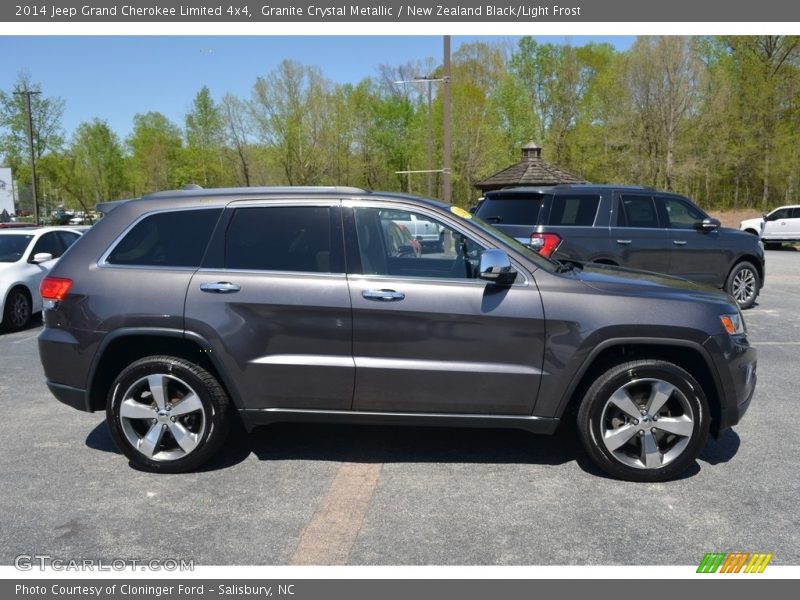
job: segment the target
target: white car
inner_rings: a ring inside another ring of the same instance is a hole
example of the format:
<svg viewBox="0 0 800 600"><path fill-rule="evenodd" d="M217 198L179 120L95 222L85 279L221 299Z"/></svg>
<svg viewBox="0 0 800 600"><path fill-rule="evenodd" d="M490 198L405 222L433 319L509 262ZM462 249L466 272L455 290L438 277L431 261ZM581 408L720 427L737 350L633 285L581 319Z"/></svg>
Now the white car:
<svg viewBox="0 0 800 600"><path fill-rule="evenodd" d="M28 228L0 229L0 325L4 329L13 331L21 329L28 325L32 315L42 310L42 301L39 291L39 286L42 279L57 262L58 258L80 237L81 232L73 229L50 227L32 227Z"/></svg>
<svg viewBox="0 0 800 600"><path fill-rule="evenodd" d="M800 205L791 205L778 208L760 218L750 219L742 221L739 229L759 236L766 245L779 244L783 242L795 242L800 241Z"/></svg>

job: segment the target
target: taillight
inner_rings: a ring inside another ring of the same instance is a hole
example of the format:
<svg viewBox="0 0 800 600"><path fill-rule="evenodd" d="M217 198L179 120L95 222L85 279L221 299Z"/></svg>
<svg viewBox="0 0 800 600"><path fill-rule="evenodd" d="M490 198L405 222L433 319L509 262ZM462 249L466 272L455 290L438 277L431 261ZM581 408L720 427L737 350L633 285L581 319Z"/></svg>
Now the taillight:
<svg viewBox="0 0 800 600"><path fill-rule="evenodd" d="M46 276L42 281L40 285L40 292L44 301L58 302L64 300L68 293L73 283L71 279Z"/></svg>
<svg viewBox="0 0 800 600"><path fill-rule="evenodd" d="M556 249L561 240L560 236L554 233L535 233L531 235L530 246L537 252L546 257L550 257Z"/></svg>

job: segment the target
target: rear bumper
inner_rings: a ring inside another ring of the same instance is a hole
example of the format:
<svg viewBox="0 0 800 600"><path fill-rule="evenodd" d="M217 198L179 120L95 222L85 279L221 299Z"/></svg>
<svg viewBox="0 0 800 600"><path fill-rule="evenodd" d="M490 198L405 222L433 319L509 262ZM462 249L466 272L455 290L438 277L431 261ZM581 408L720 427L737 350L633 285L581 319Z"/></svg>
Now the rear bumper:
<svg viewBox="0 0 800 600"><path fill-rule="evenodd" d="M78 410L92 412L92 410L89 406L86 390L59 384L50 381L46 381L47 385L53 395L61 402Z"/></svg>
<svg viewBox="0 0 800 600"><path fill-rule="evenodd" d="M720 379L720 415L712 425L712 432L717 438L728 429L738 424L748 409L753 397L757 380L757 350L751 346L745 336L737 337L722 334L710 337L704 345L716 364Z"/></svg>

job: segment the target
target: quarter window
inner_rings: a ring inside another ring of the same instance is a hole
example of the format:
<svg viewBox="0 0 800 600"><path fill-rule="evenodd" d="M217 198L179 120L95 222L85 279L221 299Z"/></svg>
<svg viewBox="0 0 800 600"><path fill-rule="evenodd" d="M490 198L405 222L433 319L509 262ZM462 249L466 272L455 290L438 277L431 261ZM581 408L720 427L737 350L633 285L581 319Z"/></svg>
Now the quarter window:
<svg viewBox="0 0 800 600"><path fill-rule="evenodd" d="M175 267L200 267L202 258L214 227L221 213L221 209L205 209L203 210L184 210L159 213L146 217L131 229L109 255L105 262L116 265Z"/></svg>
<svg viewBox="0 0 800 600"><path fill-rule="evenodd" d="M315 206L293 206L289 207L273 206L268 207L239 208L234 212L226 234L225 249L225 267L232 269L331 273L331 225L330 208Z"/></svg>
<svg viewBox="0 0 800 600"><path fill-rule="evenodd" d="M600 202L600 196L595 194L585 194L581 195L557 195L553 198L549 224L553 225L576 226L593 226Z"/></svg>

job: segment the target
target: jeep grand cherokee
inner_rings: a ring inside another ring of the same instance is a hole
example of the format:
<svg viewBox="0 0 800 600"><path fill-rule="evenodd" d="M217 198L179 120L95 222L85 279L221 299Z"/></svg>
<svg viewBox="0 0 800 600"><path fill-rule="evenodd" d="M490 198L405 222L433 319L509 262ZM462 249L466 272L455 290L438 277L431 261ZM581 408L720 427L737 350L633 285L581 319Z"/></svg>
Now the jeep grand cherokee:
<svg viewBox="0 0 800 600"><path fill-rule="evenodd" d="M550 435L562 420L576 418L582 443L597 466L616 477L644 482L674 478L695 461L710 432L716 435L737 423L747 409L756 383L756 352L748 343L741 311L728 295L679 279L599 265L578 267L545 258L462 210L421 198L347 188L269 188L164 192L101 207L108 214L73 246L40 286L46 307L39 347L48 387L60 401L85 411L105 410L114 442L136 466L154 471L179 472L197 468L218 450L234 413L249 428L286 420L517 428ZM441 252L410 253L387 240L385 223L400 214L435 223L441 232Z"/></svg>

